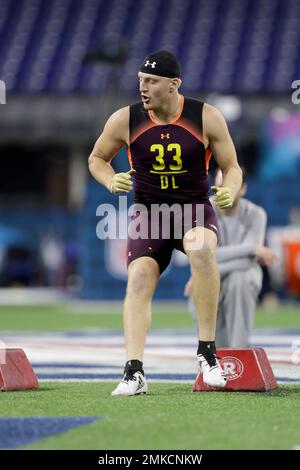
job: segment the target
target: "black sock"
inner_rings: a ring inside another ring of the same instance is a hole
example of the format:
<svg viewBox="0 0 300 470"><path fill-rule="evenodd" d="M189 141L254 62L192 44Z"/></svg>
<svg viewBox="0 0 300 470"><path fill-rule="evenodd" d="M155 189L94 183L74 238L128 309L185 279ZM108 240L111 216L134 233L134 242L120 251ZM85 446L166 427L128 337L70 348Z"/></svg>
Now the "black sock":
<svg viewBox="0 0 300 470"><path fill-rule="evenodd" d="M124 372L126 374L132 375L136 372L138 371L142 373L144 375L143 367L143 363L141 361L137 360L129 360L131 361L127 361L125 365Z"/></svg>
<svg viewBox="0 0 300 470"><path fill-rule="evenodd" d="M212 351L213 354L216 354L216 346L214 341L200 341L199 339L198 346L197 354L202 354L203 351L207 351L208 350Z"/></svg>
<svg viewBox="0 0 300 470"><path fill-rule="evenodd" d="M215 341L201 341L199 340L197 352L197 355L201 354L202 355L203 355L210 367L212 367L216 365L216 360L215 356L216 352Z"/></svg>

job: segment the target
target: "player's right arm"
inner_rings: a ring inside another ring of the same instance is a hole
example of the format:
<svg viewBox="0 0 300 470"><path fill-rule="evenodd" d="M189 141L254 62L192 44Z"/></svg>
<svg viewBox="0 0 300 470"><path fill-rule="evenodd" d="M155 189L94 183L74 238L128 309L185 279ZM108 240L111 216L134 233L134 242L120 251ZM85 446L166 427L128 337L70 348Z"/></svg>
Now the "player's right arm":
<svg viewBox="0 0 300 470"><path fill-rule="evenodd" d="M96 142L88 160L89 169L94 178L101 184L108 188L112 192L116 194L120 192L129 192L132 188L131 174L133 173L133 169L126 173L115 173L111 165L111 161L123 145L129 145L129 107L124 107L112 114L106 123L102 133Z"/></svg>

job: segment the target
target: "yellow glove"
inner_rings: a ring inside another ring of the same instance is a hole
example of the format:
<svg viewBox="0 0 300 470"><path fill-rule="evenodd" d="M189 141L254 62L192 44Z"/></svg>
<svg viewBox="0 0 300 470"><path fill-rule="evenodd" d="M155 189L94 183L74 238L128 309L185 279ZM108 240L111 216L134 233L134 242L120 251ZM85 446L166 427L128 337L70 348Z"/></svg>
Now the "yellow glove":
<svg viewBox="0 0 300 470"><path fill-rule="evenodd" d="M131 175L132 176L136 170L132 169L127 172L120 173L116 173L111 180L109 186L109 190L114 194L118 194L121 192L127 192L131 191L133 187L133 183L131 179Z"/></svg>
<svg viewBox="0 0 300 470"><path fill-rule="evenodd" d="M234 200L231 189L228 187L222 187L212 186L211 189L214 193L214 202L219 209L224 209L231 208L233 205Z"/></svg>

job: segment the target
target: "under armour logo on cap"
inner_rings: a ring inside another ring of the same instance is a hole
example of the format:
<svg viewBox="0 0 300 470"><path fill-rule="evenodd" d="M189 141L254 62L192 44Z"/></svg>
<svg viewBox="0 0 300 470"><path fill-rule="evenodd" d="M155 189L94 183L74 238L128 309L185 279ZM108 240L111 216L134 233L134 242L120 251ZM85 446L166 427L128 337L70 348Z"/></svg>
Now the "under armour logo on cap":
<svg viewBox="0 0 300 470"><path fill-rule="evenodd" d="M142 72L169 78L173 78L180 77L180 65L178 60L175 55L169 52L170 51L161 50L148 55L144 60L140 70Z"/></svg>
<svg viewBox="0 0 300 470"><path fill-rule="evenodd" d="M149 60L147 60L144 66L147 67L149 65L151 65L151 68L155 68L156 64L156 62L155 61L151 63Z"/></svg>

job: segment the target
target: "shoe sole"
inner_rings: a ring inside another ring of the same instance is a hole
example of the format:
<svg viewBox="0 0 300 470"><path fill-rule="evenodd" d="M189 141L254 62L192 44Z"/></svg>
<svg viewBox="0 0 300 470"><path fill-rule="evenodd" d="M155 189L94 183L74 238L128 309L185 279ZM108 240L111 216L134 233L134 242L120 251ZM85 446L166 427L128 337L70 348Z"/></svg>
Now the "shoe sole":
<svg viewBox="0 0 300 470"><path fill-rule="evenodd" d="M210 384L206 382L203 380L203 381L207 386L211 387L224 388L226 386L227 382L227 381L223 384Z"/></svg>
<svg viewBox="0 0 300 470"><path fill-rule="evenodd" d="M141 395L145 395L148 393L146 392L139 392L131 395L129 394L112 394L111 392L111 396L134 396Z"/></svg>

